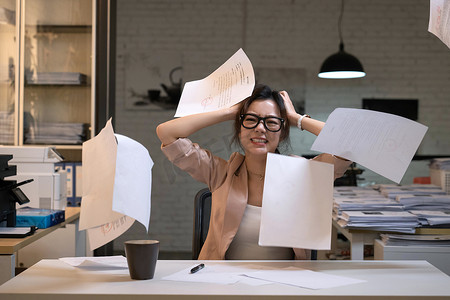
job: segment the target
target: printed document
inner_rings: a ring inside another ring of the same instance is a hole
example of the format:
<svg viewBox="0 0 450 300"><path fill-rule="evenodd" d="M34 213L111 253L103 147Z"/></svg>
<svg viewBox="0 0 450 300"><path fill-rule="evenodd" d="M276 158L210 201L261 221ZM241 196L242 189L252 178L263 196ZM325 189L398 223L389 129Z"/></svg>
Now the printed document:
<svg viewBox="0 0 450 300"><path fill-rule="evenodd" d="M147 149L136 141L121 135L115 135L112 126L110 119L98 135L83 144L83 193L80 216L80 230L87 229L88 237L91 250L99 247L118 237L133 225L135 218L148 229L150 217L151 193L151 170L153 163Z"/></svg>
<svg viewBox="0 0 450 300"><path fill-rule="evenodd" d="M230 107L250 96L254 88L255 82L255 77L253 68L251 62L242 49L240 49L220 67L207 77L201 80L187 82L184 86L182 94L176 112L175 117L180 117L193 114L218 110L223 108Z"/></svg>
<svg viewBox="0 0 450 300"><path fill-rule="evenodd" d="M126 257L118 255L120 256L109 256L87 257L67 257L59 258L59 260L64 262L70 265L75 267L94 268L112 268L110 267L119 268L128 268Z"/></svg>
<svg viewBox="0 0 450 300"><path fill-rule="evenodd" d="M193 274L189 273L190 267L162 278L162 280L193 282L200 282L222 284L226 284L243 283L248 285L257 286L274 283L290 285L311 289L321 289L330 288L365 282L365 280L356 279L352 278L328 274L295 267L276 269L270 267L259 265L251 265L235 266L220 264L208 263L207 261L205 268L198 272Z"/></svg>
<svg viewBox="0 0 450 300"><path fill-rule="evenodd" d="M278 270L265 270L247 273L244 275L254 278L284 284L296 286L315 290L342 286L359 283L366 282L365 280L356 279L352 278L328 274L321 272L316 272L309 270L292 267Z"/></svg>
<svg viewBox="0 0 450 300"><path fill-rule="evenodd" d="M430 9L429 24L428 31L432 33L436 36L446 45L450 48L450 0L430 0Z"/></svg>
<svg viewBox="0 0 450 300"><path fill-rule="evenodd" d="M329 116L324 127L312 145L311 150L337 155L353 161L397 183L401 180L421 142L428 128L421 124L399 116L380 112L362 109L337 108Z"/></svg>
<svg viewBox="0 0 450 300"><path fill-rule="evenodd" d="M262 246L273 246L325 250L331 249L331 235L332 223L334 166L331 164L314 161L299 157L293 157L276 154L268 153L266 164L266 172L264 184L259 243Z"/></svg>

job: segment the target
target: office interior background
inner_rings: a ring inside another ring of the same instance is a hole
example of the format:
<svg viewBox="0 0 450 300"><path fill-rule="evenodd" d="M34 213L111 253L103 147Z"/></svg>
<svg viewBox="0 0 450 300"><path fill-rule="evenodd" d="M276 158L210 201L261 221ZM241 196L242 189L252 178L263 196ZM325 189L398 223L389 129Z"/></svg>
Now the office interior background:
<svg viewBox="0 0 450 300"><path fill-rule="evenodd" d="M157 125L174 117L176 106L170 103L169 93L187 81L202 79L211 73L240 48L244 49L256 70L256 80L290 92L297 107L317 119L324 121L336 107L362 108L362 99L418 99L418 122L430 127L416 155L450 155L450 49L428 30L429 0L346 0L342 23L342 32L346 51L356 56L364 66L367 76L360 79L339 80L321 79L317 77L320 66L327 57L338 51L339 42L338 25L341 1L329 0L117 0L115 47L115 131L138 141L147 147L154 162L153 172L151 221L148 236L142 225L136 224L126 233L114 241L114 250L123 251L123 241L135 238L151 238L161 241L161 251L187 253L191 251L194 194L204 186L171 165L163 155L155 131ZM229 122L200 131L191 139L226 159L238 147L230 145L232 130ZM310 148L314 140L314 135L293 129L291 133L291 146L283 152L301 155L312 155ZM401 183L410 184L415 176L428 176L428 160L412 161ZM360 166L364 170L358 184L393 183L388 180ZM150 101L147 90L160 90L160 96ZM166 85L167 93L161 85Z"/></svg>

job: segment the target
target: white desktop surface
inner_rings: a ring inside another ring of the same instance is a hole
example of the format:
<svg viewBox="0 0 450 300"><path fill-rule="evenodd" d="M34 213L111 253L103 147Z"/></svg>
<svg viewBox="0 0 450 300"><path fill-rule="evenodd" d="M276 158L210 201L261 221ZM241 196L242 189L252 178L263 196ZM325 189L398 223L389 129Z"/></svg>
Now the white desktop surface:
<svg viewBox="0 0 450 300"><path fill-rule="evenodd" d="M426 261L252 261L204 261L205 264L227 264L232 265L255 264L276 267L296 266L315 271L365 280L367 282L327 289L313 290L280 284L270 284L256 287L240 283L226 285L205 283L165 281L160 278L199 263L199 261L161 260L157 262L155 277L151 280L131 280L126 269L111 269L107 272L73 267L58 260L43 260L27 270L0 286L0 299L5 299L128 299L173 299L177 298L190 299L231 299L247 299L251 296L260 299L276 299L282 296L303 296L303 299L323 299L327 298L342 299L366 299L369 295L375 298L386 297L441 299L450 299L450 278Z"/></svg>

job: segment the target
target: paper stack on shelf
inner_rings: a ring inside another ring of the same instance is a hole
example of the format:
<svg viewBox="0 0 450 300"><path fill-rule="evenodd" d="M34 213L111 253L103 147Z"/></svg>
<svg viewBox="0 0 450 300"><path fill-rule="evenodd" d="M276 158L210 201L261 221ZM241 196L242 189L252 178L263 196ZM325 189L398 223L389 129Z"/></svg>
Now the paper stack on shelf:
<svg viewBox="0 0 450 300"><path fill-rule="evenodd" d="M32 126L25 135L25 143L30 144L82 144L82 142L86 140L86 135L88 124L80 123L46 123L42 122L35 125L37 126Z"/></svg>
<svg viewBox="0 0 450 300"><path fill-rule="evenodd" d="M414 233L416 228L419 224L418 217L414 214L404 211L343 211L339 221L338 222L341 226L353 229L361 229L383 231L387 231L409 233Z"/></svg>
<svg viewBox="0 0 450 300"><path fill-rule="evenodd" d="M26 80L27 84L32 85L53 85L51 84L58 85L79 85L87 83L87 76L84 74L76 72L26 72Z"/></svg>
<svg viewBox="0 0 450 300"><path fill-rule="evenodd" d="M0 111L0 144L13 144L14 142L14 113L6 111Z"/></svg>
<svg viewBox="0 0 450 300"><path fill-rule="evenodd" d="M419 189L420 190L429 189L433 190L441 188L440 187L440 186L433 184L413 184L407 185L387 184L378 184L371 186L375 189L381 192L382 193L386 193L390 190L396 190L400 189L407 190L415 190Z"/></svg>
<svg viewBox="0 0 450 300"><path fill-rule="evenodd" d="M424 210L418 211L411 211L411 213L415 214L418 218L422 226L433 226L448 227L444 225L450 225L450 211L440 211Z"/></svg>
<svg viewBox="0 0 450 300"><path fill-rule="evenodd" d="M444 195L447 193L439 187L435 186L434 187L430 186L426 188L418 187L406 186L402 186L396 189L384 189L380 190L381 194L391 199L396 199L397 196L402 195L412 194L417 195Z"/></svg>
<svg viewBox="0 0 450 300"><path fill-rule="evenodd" d="M356 197L368 195L375 196L379 196L380 194L379 192L370 187L345 186L337 186L339 187L334 187L334 189L333 193L335 197L349 197L353 196Z"/></svg>
<svg viewBox="0 0 450 300"><path fill-rule="evenodd" d="M388 198L382 195L377 191L371 188L351 187L335 187L333 197L334 197L333 212L333 216L335 219L341 215L343 211L403 211L403 205L396 201Z"/></svg>
<svg viewBox="0 0 450 300"><path fill-rule="evenodd" d="M404 211L403 205L398 202L394 200L383 197L384 198L376 198L369 197L367 198L354 199L350 198L334 198L334 210L338 215L342 215L342 211L396 211Z"/></svg>
<svg viewBox="0 0 450 300"><path fill-rule="evenodd" d="M382 242L387 246L446 246L446 247L450 246L450 235L413 235L391 234L380 234Z"/></svg>
<svg viewBox="0 0 450 300"><path fill-rule="evenodd" d="M396 201L404 206L405 210L433 210L446 211L450 211L450 195L434 195L430 194L424 195L408 194L396 195Z"/></svg>

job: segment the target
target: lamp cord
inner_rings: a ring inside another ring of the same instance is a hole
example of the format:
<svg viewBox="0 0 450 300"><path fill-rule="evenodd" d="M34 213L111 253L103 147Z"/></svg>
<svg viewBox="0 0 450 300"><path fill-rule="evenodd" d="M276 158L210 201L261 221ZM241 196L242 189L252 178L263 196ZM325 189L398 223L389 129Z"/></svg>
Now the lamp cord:
<svg viewBox="0 0 450 300"><path fill-rule="evenodd" d="M342 28L342 23L344 8L344 0L341 0L341 9L339 18L338 23L338 27L340 42L340 50L343 50L343 45Z"/></svg>

